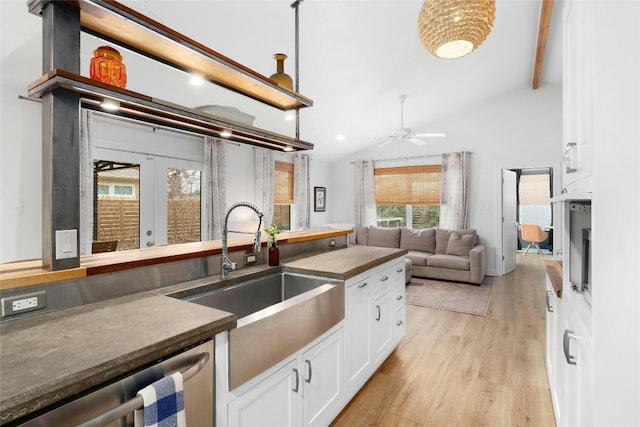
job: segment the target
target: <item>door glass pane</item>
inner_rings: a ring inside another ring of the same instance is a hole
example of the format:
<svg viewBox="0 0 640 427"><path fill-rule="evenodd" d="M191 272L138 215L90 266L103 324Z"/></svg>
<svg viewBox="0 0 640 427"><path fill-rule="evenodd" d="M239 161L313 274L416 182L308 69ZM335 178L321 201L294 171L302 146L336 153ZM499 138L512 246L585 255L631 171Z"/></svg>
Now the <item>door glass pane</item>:
<svg viewBox="0 0 640 427"><path fill-rule="evenodd" d="M167 244L193 242L201 240L201 178L199 170L193 170L174 168L167 168Z"/></svg>
<svg viewBox="0 0 640 427"><path fill-rule="evenodd" d="M140 166L106 161L94 161L95 181L94 229L94 242L110 242L117 241L116 250L136 249L140 247L139 226L140 200L139 196L140 180ZM94 245L94 253L101 250L104 245Z"/></svg>

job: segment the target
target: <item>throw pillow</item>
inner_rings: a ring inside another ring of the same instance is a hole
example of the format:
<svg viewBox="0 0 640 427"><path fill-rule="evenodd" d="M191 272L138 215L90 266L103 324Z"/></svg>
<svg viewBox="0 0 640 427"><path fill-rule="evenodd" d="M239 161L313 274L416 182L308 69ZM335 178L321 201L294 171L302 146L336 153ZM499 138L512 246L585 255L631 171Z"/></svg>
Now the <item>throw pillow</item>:
<svg viewBox="0 0 640 427"><path fill-rule="evenodd" d="M469 252L474 246L475 238L475 234L462 234L458 232L452 232L447 246L446 254L450 255L465 256L469 257Z"/></svg>
<svg viewBox="0 0 640 427"><path fill-rule="evenodd" d="M369 226L369 238L368 243L370 246L374 246L394 248L400 248L400 238L401 228L382 228L373 226Z"/></svg>
<svg viewBox="0 0 640 427"><path fill-rule="evenodd" d="M369 228L367 227L359 226L355 228L356 240L356 244L359 245L368 245L369 233Z"/></svg>
<svg viewBox="0 0 640 427"><path fill-rule="evenodd" d="M401 233L400 248L412 251L418 251L422 252L435 253L436 247L436 228L422 229L411 229L403 227Z"/></svg>
<svg viewBox="0 0 640 427"><path fill-rule="evenodd" d="M438 228L436 229L435 242L436 243L435 250L435 254L446 254L448 244L452 231L450 230Z"/></svg>

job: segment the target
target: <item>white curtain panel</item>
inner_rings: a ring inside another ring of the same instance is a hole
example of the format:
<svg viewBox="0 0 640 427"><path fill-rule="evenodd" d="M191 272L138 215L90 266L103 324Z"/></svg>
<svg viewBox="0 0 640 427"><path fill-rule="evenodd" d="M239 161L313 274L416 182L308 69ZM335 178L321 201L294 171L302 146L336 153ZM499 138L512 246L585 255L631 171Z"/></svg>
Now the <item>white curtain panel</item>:
<svg viewBox="0 0 640 427"><path fill-rule="evenodd" d="M468 204L469 192L469 181L471 152L455 152L453 153L443 153L442 158L441 193L439 227L447 229L465 229L469 227L469 208Z"/></svg>
<svg viewBox="0 0 640 427"><path fill-rule="evenodd" d="M373 161L361 161L354 161L354 176L355 202L354 206L355 222L356 226L365 226L376 225L376 211Z"/></svg>
<svg viewBox="0 0 640 427"><path fill-rule="evenodd" d="M80 132L80 231L80 255L91 254L92 250L94 219L94 181L93 148L92 132L93 122L93 112L86 109L81 109Z"/></svg>
<svg viewBox="0 0 640 427"><path fill-rule="evenodd" d="M293 212L294 223L291 230L301 230L309 228L310 216L309 175L309 154L296 154L294 157L294 199Z"/></svg>
<svg viewBox="0 0 640 427"><path fill-rule="evenodd" d="M217 240L222 238L222 234L224 219L226 212L226 142L219 138L207 136L204 139L204 164L203 179L205 192L204 195L204 202L205 228L203 232L202 240Z"/></svg>
<svg viewBox="0 0 640 427"><path fill-rule="evenodd" d="M274 210L273 206L274 194L274 181L275 165L272 151L264 148L254 147L254 182L256 194L256 204L263 214L263 223L266 228L272 223Z"/></svg>

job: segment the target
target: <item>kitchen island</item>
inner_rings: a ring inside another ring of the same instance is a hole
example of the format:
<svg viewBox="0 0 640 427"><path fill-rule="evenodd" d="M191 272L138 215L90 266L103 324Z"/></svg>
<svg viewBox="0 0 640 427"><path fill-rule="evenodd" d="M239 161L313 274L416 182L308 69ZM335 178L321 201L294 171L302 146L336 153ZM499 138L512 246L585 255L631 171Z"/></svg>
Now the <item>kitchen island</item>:
<svg viewBox="0 0 640 427"><path fill-rule="evenodd" d="M371 247L348 247L290 260L279 267L258 266L231 273L229 281L221 280L218 276L189 281L157 289L15 320L5 321L0 325L0 356L1 410L0 421L4 424L46 408L161 359L168 357L206 340L210 340L217 334L235 327L237 319L233 314L183 301L177 298L239 281L245 278L276 270L302 272L347 280L355 278L364 271L404 255L403 250Z"/></svg>

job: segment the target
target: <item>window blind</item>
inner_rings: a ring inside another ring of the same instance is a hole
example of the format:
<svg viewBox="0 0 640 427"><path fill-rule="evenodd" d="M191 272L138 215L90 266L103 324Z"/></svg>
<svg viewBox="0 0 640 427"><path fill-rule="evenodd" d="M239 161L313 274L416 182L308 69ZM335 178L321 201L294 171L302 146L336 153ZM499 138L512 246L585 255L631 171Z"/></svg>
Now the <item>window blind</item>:
<svg viewBox="0 0 640 427"><path fill-rule="evenodd" d="M294 164L286 162L275 161L274 182L274 204L287 204L289 205L294 203Z"/></svg>
<svg viewBox="0 0 640 427"><path fill-rule="evenodd" d="M521 176L519 184L519 202L523 205L550 205L550 189L549 174L528 174Z"/></svg>
<svg viewBox="0 0 640 427"><path fill-rule="evenodd" d="M440 205L441 165L421 165L419 166L408 166L381 168L375 168L374 173L376 200L376 205Z"/></svg>

